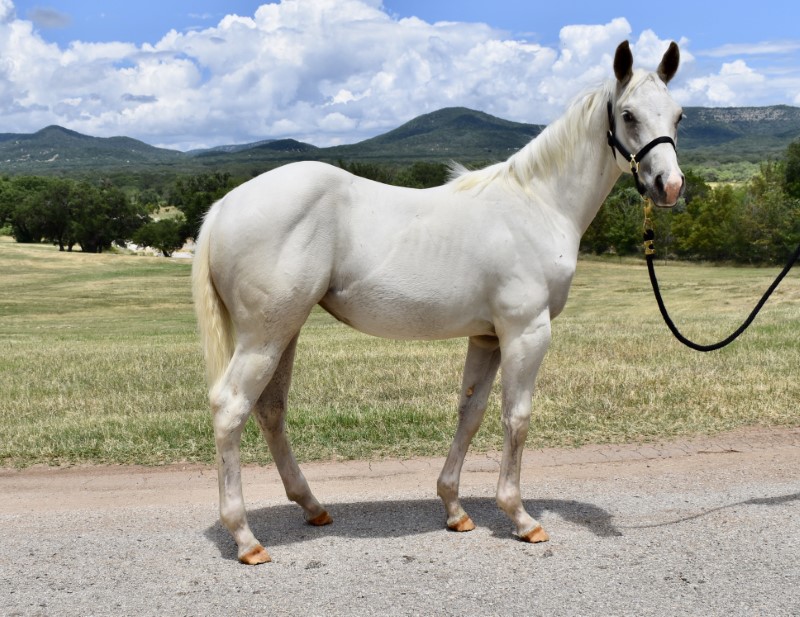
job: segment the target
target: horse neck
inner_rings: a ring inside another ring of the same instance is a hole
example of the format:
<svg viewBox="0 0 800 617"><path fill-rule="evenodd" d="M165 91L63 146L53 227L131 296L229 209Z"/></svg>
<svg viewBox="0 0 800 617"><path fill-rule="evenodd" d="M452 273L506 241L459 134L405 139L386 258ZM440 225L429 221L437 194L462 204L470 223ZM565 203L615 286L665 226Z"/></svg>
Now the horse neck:
<svg viewBox="0 0 800 617"><path fill-rule="evenodd" d="M534 195L542 195L551 201L565 217L572 221L579 235L583 235L616 182L621 173L607 145L606 136L608 129L606 103L610 95L605 88L592 93L571 107L566 114L547 127L539 136L510 160L516 165L515 157L524 159L519 164L528 170L528 180L526 184Z"/></svg>

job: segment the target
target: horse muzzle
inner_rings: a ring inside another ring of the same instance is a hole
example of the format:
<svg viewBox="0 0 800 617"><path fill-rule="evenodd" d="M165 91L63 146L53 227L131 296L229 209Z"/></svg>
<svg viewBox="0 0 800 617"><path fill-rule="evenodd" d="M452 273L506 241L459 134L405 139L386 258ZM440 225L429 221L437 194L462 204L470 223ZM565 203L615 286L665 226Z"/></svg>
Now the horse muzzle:
<svg viewBox="0 0 800 617"><path fill-rule="evenodd" d="M647 191L648 195L656 206L663 208L669 208L674 207L679 199L683 194L685 190L685 178L683 174L673 170L669 175L663 174L657 174L649 190Z"/></svg>

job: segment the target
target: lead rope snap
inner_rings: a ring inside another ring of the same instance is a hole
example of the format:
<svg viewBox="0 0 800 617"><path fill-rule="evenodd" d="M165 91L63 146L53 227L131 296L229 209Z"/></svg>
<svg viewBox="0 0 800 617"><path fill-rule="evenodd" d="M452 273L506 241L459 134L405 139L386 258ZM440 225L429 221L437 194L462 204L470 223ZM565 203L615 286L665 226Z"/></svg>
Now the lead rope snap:
<svg viewBox="0 0 800 617"><path fill-rule="evenodd" d="M631 172L635 175L638 174L639 168L639 163L637 159L635 154L631 154L629 164L630 162L630 168Z"/></svg>
<svg viewBox="0 0 800 617"><path fill-rule="evenodd" d="M644 201L643 210L644 214L643 229L643 241L644 252L647 257L655 254L654 241L654 229L652 220L653 206L652 201L647 197Z"/></svg>

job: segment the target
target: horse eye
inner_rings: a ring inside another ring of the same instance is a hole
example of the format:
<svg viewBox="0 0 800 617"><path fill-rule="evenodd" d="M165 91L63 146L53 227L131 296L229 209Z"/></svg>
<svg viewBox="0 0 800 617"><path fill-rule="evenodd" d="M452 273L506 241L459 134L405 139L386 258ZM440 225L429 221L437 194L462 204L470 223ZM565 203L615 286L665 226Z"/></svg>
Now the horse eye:
<svg viewBox="0 0 800 617"><path fill-rule="evenodd" d="M678 117L675 123L676 127L684 118L685 120L686 115L683 113L681 113Z"/></svg>
<svg viewBox="0 0 800 617"><path fill-rule="evenodd" d="M632 123L635 122L635 118L632 113L628 110L624 110L621 115L624 122L628 123Z"/></svg>

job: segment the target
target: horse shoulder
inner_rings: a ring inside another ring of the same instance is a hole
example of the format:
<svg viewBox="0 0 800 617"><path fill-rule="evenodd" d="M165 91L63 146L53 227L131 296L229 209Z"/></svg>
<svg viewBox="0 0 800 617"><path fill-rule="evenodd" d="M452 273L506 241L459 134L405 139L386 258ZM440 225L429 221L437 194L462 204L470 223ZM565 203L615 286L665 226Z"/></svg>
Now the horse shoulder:
<svg viewBox="0 0 800 617"><path fill-rule="evenodd" d="M568 220L549 208L540 207L534 202L507 203L494 207L495 217L485 225L482 251L492 262L496 288L495 309L498 313L513 315L522 320L531 319L547 310L552 319L563 310L576 268L579 237Z"/></svg>

